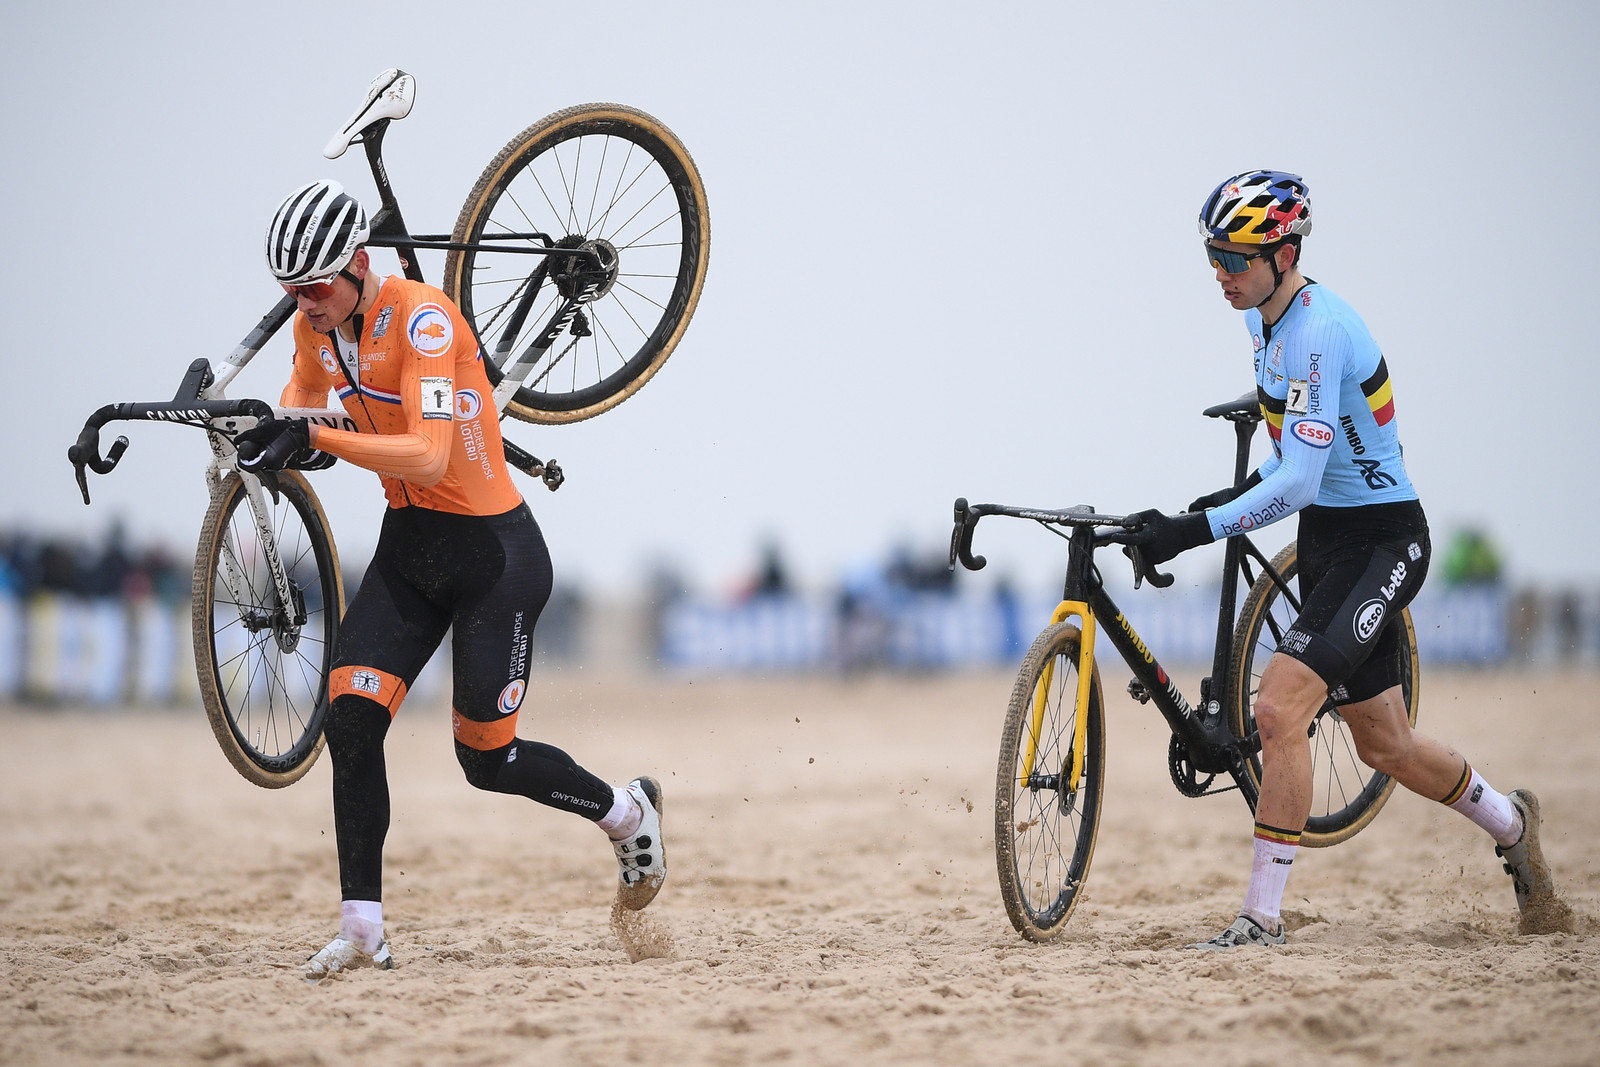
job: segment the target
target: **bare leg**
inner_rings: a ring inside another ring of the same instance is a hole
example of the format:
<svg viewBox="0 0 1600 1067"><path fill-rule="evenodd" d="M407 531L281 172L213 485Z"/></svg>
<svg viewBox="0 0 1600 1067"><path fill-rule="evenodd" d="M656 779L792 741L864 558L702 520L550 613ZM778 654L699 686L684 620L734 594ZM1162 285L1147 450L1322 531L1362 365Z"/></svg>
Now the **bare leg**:
<svg viewBox="0 0 1600 1067"><path fill-rule="evenodd" d="M1460 781L1466 762L1460 753L1444 743L1414 730L1407 719L1402 690L1396 686L1372 698L1340 707L1340 712L1350 730L1359 758L1372 768L1388 775L1406 788L1430 800L1442 801Z"/></svg>
<svg viewBox="0 0 1600 1067"><path fill-rule="evenodd" d="M1327 685L1313 670L1291 657L1280 653L1273 655L1263 675L1254 713L1262 744L1262 781L1256 816L1256 822L1296 833L1304 828L1311 808L1312 778L1311 750L1307 729L1327 697Z"/></svg>

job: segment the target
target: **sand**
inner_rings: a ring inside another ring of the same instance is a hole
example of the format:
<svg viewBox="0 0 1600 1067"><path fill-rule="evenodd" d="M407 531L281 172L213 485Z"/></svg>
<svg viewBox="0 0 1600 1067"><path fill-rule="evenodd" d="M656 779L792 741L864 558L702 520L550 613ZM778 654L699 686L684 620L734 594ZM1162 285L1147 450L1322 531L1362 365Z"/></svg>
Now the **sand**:
<svg viewBox="0 0 1600 1067"><path fill-rule="evenodd" d="M1109 780L1104 820L1084 902L1059 941L1031 946L1011 930L997 896L991 828L995 752L1010 676L733 681L600 677L550 669L536 678L520 732L564 746L603 777L655 773L665 785L669 878L648 912L613 922L614 861L598 830L566 814L468 788L453 762L445 708L405 706L388 743L395 818L387 846L386 919L397 966L307 985L297 967L335 932L338 900L326 760L293 788L267 792L243 782L222 759L199 712L0 711L0 1063L304 1064L981 1063L1027 1060L1099 1063L1594 1063L1600 1056L1600 819L1593 675L1428 674L1421 723L1460 748L1498 788L1533 787L1544 801L1546 853L1575 916L1573 933L1520 935L1510 885L1483 834L1443 807L1400 792L1370 829L1334 849L1302 850L1284 903L1292 940L1284 949L1201 956L1180 949L1231 920L1248 877L1250 817L1235 793L1189 801L1168 785L1160 720L1122 695L1118 671L1107 672Z"/></svg>

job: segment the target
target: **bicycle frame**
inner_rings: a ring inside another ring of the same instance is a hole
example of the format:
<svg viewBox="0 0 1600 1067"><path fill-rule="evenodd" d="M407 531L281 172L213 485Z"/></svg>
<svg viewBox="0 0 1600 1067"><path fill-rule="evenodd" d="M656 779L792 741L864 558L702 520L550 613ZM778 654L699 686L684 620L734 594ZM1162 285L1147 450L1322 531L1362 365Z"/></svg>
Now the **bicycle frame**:
<svg viewBox="0 0 1600 1067"><path fill-rule="evenodd" d="M103 459L98 450L98 429L109 421L144 419L207 424L213 458L207 472L208 485L215 485L223 469L235 469L232 450L224 436L252 426L232 419L305 418L329 426L357 432L357 424L340 408L290 409L270 406L258 401L228 401L225 389L297 311L297 300L285 294L214 369L203 358L192 363L172 403L108 404L91 416L70 453L86 505L89 501L85 467L105 475L115 468L128 444L126 437L118 437ZM507 359L515 330L507 330L493 358L483 361L494 390L496 410L502 412L528 372L574 319L609 267L599 250L586 247L560 247L545 233L497 233L492 241L538 241L542 244L496 246L499 251L545 257L523 282L521 296L511 318L519 327L546 281L555 281L567 296L527 347L513 359ZM382 142L393 117L380 117L367 124L346 143L362 143L382 205L370 220L369 246L396 248L405 277L421 283L425 279L415 255L417 249L474 250L486 244L451 241L450 235L408 233L382 157ZM507 439L503 443L508 462L554 489L565 479L557 463L541 461ZM266 522L256 479L245 474L258 524ZM551 255L560 255L563 272L551 273ZM384 89L376 82L368 97L369 107ZM398 71L390 71L391 83L409 77Z"/></svg>
<svg viewBox="0 0 1600 1067"><path fill-rule="evenodd" d="M1298 597L1248 536L1234 536L1226 542L1218 610L1217 634L1211 674L1202 680L1199 704L1191 704L1108 593L1092 557L1097 547L1123 540L1131 521L1124 517L1098 514L1087 505L1055 511L982 504L971 506L963 499L956 502L950 566L960 560L968 569L979 570L987 561L971 554L971 537L979 517L992 514L1032 519L1046 526L1070 526L1068 562L1061 601L1051 616L1051 626L1075 617L1079 624L1077 698L1072 757L1063 791L1075 793L1081 781L1087 724L1085 715L1094 668L1095 647L1102 631L1135 676L1128 692L1141 702L1154 702L1174 735L1186 748L1192 770L1209 775L1227 772L1253 811L1259 795L1245 768L1248 757L1259 751L1259 736L1236 737L1226 721L1218 694L1226 691L1232 658L1239 576L1243 575L1247 588L1255 583L1251 560L1280 587L1298 612ZM1234 422L1236 434L1235 487L1246 481L1250 440L1261 417L1251 396L1207 409L1204 414ZM1022 785L1031 783L1047 697L1054 671L1054 663L1047 664L1035 693L1022 766ZM1134 550L1135 588L1147 577L1159 588L1172 584L1171 576L1158 573Z"/></svg>
<svg viewBox="0 0 1600 1067"><path fill-rule="evenodd" d="M584 278L588 271L602 274L609 268L598 250L584 247L561 248L545 233L497 234L492 241L541 241L541 245L495 245L497 251L546 257L526 280L511 320L520 326L546 281L571 279L576 291L557 307L544 327L515 359L507 359L515 329L506 331L500 346L485 363L498 409L502 410L529 371L580 312L585 298L599 282ZM382 118L367 127L357 138L363 145L382 206L371 218L368 246L395 248L406 278L420 282L426 281L415 254L420 249L447 251L482 249L486 242L458 242L443 234L409 234L382 159L382 140L392 119ZM294 297L285 295L225 359L205 393L206 399L221 399L229 383L293 315L297 306ZM549 266L551 255L560 256L568 270L552 280Z"/></svg>

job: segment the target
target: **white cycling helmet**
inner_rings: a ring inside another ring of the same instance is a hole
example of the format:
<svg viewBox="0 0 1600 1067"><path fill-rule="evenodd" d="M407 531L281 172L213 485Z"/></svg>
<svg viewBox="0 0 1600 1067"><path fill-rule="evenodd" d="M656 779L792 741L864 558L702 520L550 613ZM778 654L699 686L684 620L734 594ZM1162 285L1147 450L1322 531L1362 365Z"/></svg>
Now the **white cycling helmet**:
<svg viewBox="0 0 1600 1067"><path fill-rule="evenodd" d="M338 181L324 180L310 183L289 195L278 208L267 231L265 250L269 268L280 283L290 285L326 280L339 274L370 235L368 219L361 204L346 193Z"/></svg>

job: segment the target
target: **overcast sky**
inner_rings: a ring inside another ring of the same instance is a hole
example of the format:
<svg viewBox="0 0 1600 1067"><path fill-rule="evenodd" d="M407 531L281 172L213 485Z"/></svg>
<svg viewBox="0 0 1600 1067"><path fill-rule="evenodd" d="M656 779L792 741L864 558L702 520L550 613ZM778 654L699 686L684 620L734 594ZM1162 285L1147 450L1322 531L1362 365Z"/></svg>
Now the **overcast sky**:
<svg viewBox="0 0 1600 1067"><path fill-rule="evenodd" d="M508 435L569 473L559 494L522 482L564 578L620 590L637 582L652 559L672 559L704 588L723 588L754 566L760 541L776 538L802 578L816 585L896 544L942 546L953 498L1109 509L1176 508L1231 477L1231 432L1198 411L1252 388L1249 340L1202 260L1194 215L1221 178L1257 166L1304 174L1317 212L1304 267L1363 314L1389 359L1408 467L1441 543L1455 525L1478 522L1500 539L1518 580L1598 579L1596 437L1590 431L1597 249L1598 18L1594 3L1086 4L565 4L62 3L5 5L0 166L5 242L0 278L13 303L0 523L96 536L117 515L136 539L192 546L205 506L201 436L177 426L136 426L124 464L82 505L64 455L84 417L106 401L168 399L192 358L222 359L278 297L260 250L271 209L295 185L326 175L365 197L372 185L359 149L331 163L319 151L385 66L416 75L417 106L386 138L388 169L415 230L447 230L481 168L521 128L564 105L610 99L646 109L675 130L698 160L713 223L709 277L691 329L660 375L620 408L575 427L509 425ZM316 477L345 555L369 554L383 502L374 476L344 465ZM1053 583L1062 552L1039 531L996 526L979 536L997 571ZM288 372L287 330L229 390L275 400ZM1178 561L1185 578L1212 567L1215 549Z"/></svg>

